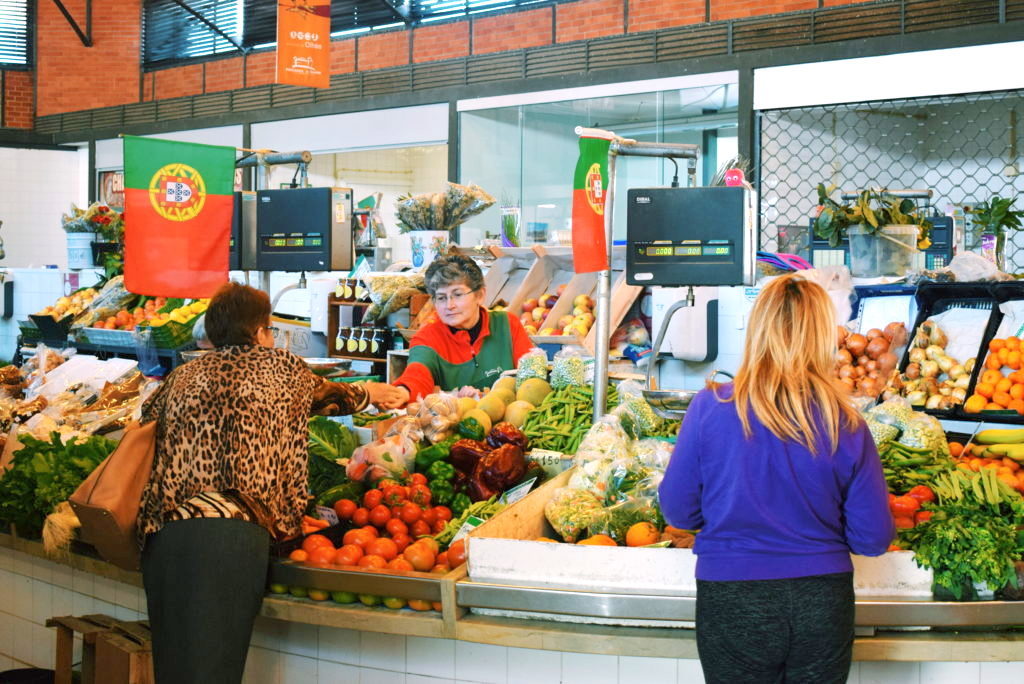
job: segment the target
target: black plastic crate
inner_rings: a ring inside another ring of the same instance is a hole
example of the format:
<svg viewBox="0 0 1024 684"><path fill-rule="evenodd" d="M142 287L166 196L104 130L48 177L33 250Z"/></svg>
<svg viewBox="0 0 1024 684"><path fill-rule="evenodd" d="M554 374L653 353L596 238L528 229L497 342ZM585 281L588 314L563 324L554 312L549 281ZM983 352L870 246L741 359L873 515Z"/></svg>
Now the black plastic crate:
<svg viewBox="0 0 1024 684"><path fill-rule="evenodd" d="M999 327L1005 315L999 310L999 305L1005 302L1024 300L1024 282L1008 281L988 284L993 298L993 315L983 338L980 350L975 374L972 381L968 396L973 394L980 376L984 369L984 362L988 354L988 347L991 340L996 338ZM965 420L982 421L990 421L1014 424L1024 424L1024 417L1013 410L997 411L983 411L979 413L968 413L959 407L957 418Z"/></svg>

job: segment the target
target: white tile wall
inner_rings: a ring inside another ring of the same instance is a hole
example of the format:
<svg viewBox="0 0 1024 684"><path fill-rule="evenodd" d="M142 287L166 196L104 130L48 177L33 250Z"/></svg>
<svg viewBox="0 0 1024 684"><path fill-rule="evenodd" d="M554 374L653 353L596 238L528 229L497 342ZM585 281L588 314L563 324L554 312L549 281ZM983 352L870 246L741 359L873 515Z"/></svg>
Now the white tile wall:
<svg viewBox="0 0 1024 684"><path fill-rule="evenodd" d="M244 676L245 684L536 684L633 684L704 684L699 661L584 654L504 647L448 640L379 634L258 618ZM43 625L53 615L104 613L139 620L146 605L140 588L102 579L6 549L0 549L0 672L14 667L53 667L55 632ZM852 667L847 684L1019 684L1024 681L1024 661L1007 663L948 663L856 662ZM77 655L81 652L80 639L75 646Z"/></svg>

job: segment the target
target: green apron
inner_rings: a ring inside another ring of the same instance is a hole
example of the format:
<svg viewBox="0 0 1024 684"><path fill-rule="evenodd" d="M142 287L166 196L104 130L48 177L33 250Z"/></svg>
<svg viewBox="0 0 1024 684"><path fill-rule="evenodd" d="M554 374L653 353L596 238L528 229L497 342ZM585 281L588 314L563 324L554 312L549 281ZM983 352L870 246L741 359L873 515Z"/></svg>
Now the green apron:
<svg viewBox="0 0 1024 684"><path fill-rule="evenodd" d="M484 339L479 353L472 360L459 364L452 363L444 359L432 347L421 345L410 348L409 363L420 363L428 368L436 384L444 391L451 391L467 385L481 389L490 388L503 371L515 369L512 353L512 342L507 312L490 312L490 332Z"/></svg>

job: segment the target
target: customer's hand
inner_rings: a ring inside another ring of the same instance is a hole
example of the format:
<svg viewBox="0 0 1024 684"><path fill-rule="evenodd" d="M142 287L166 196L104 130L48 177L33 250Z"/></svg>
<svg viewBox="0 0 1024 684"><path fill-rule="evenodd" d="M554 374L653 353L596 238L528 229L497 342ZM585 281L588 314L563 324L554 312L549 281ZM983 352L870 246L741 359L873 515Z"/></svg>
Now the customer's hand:
<svg viewBox="0 0 1024 684"><path fill-rule="evenodd" d="M395 386L384 383L368 382L363 384L369 394L369 402L381 409L390 409L399 408L405 405L409 399L409 391L403 387Z"/></svg>

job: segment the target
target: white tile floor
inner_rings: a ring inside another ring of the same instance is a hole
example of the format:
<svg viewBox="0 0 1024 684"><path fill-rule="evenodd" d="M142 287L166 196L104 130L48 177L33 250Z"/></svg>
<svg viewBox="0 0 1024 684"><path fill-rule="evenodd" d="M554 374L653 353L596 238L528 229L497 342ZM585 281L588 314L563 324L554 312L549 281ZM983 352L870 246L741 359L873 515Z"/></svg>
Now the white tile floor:
<svg viewBox="0 0 1024 684"><path fill-rule="evenodd" d="M246 684L531 684L601 684L704 684L699 661L565 653L374 633L290 623L260 618L253 636L244 680ZM43 625L53 615L100 612L135 620L145 616L145 596L139 588L96 577L0 548L0 671L25 666L52 667L55 642L54 632ZM855 662L847 684L1019 684L1024 681L1024 652L1020 663L939 663Z"/></svg>

